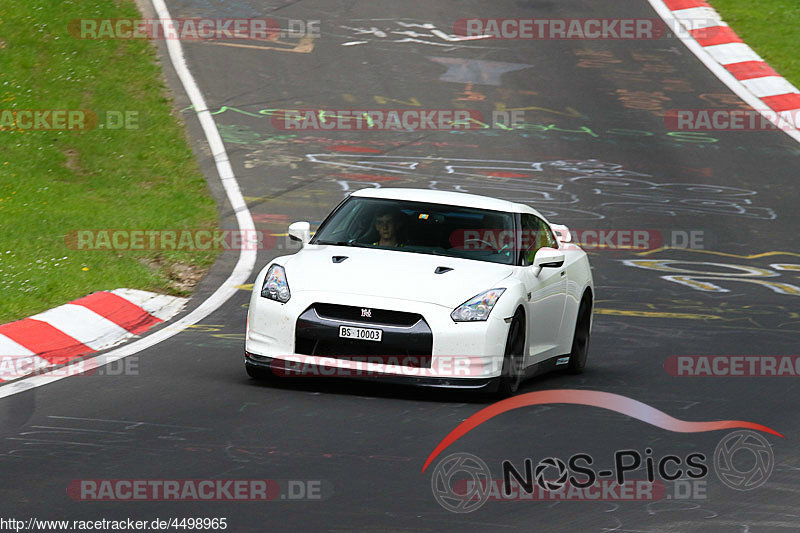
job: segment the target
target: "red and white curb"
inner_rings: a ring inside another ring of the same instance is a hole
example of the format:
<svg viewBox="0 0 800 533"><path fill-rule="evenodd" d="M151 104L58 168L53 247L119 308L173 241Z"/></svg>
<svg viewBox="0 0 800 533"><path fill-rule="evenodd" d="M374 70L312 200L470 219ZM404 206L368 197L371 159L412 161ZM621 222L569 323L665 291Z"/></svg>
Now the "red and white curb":
<svg viewBox="0 0 800 533"><path fill-rule="evenodd" d="M232 210L235 214L239 231L256 232L254 222L235 175L223 142L207 104L188 67L180 41L168 39L165 43L171 63L189 98L208 142L222 187ZM177 335L182 331L206 318L239 293L238 286L249 282L257 259L257 250L242 247L236 264L229 275L216 290L189 313L167 326L143 338L133 341L108 352L91 357L92 364L99 367L139 353ZM0 399L34 389L68 377L65 373L51 372L16 380L0 388ZM164 23L173 19L164 0L151 0L157 18Z"/></svg>
<svg viewBox="0 0 800 533"><path fill-rule="evenodd" d="M678 22L684 29L672 25L675 32L684 42L715 74L741 97L779 128L800 142L800 133L798 119L800 115L800 91L780 75L748 46L738 36L709 4L701 0L649 0L651 4L667 23ZM742 94L742 88L749 94ZM710 62L716 63L716 69ZM769 109L775 113L766 113ZM685 36L687 31L691 38Z"/></svg>
<svg viewBox="0 0 800 533"><path fill-rule="evenodd" d="M145 291L130 289L118 289L110 291L101 291L27 318L10 323L0 325L0 381L8 381L51 368L92 353L112 347L145 332L157 324L167 321L183 308L188 299L157 294Z"/></svg>

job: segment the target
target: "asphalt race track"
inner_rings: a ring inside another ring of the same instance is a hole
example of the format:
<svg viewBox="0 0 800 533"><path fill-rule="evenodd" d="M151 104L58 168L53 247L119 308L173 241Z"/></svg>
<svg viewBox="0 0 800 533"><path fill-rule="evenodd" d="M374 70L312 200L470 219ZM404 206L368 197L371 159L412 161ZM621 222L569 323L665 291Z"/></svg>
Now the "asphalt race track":
<svg viewBox="0 0 800 533"><path fill-rule="evenodd" d="M174 0L168 4L173 17L234 17L321 20L319 38L245 47L186 41L185 56L214 116L258 229L281 234L293 220L318 221L349 192L363 187L404 186L466 191L525 202L574 230L646 230L677 246L694 234L694 249L641 251L603 247L590 251L597 297L588 369L580 376L553 374L527 382L520 393L554 389L597 390L634 398L683 421L743 420L769 426L787 438L765 435L774 452L775 468L766 484L750 491L733 490L709 471L701 498L649 501L490 501L474 513L453 513L440 506L431 491L432 468L420 473L427 456L453 428L493 400L462 393L317 378L260 383L248 378L242 364L245 313L250 293L247 287L201 323L136 356L136 373L74 377L0 400L3 421L0 455L3 515L74 520L227 516L230 531L703 531L797 531L800 527L800 430L797 377L673 377L664 368L665 359L680 355L798 355L800 295L784 285L800 285L796 235L800 220L795 193L800 146L781 131L678 133L668 130L662 115L669 109L730 108L744 105L674 37L651 40L445 40L432 30L451 34L455 19L474 17L599 18L656 18L647 2L630 0L482 2L478 1L310 0L283 3L273 0ZM608 410L575 404L518 408L486 422L444 451L478 455L500 479L505 458L521 469L524 460L590 454L600 468L612 468L615 450L651 448L653 458L702 452L710 459L725 432L675 433ZM81 479L261 479L319 481L321 498L264 502L76 501L66 493L70 481ZM524 110L526 128L412 132L280 131L263 110L286 108L337 109L477 109L490 118L492 110ZM216 196L224 200L203 134L161 45L167 77ZM231 250L214 268L193 300L195 306L225 278L238 254ZM276 248L259 251L258 269L285 252L286 238L278 236ZM221 203L224 227L236 228L233 212ZM630 476L645 478L644 465Z"/></svg>

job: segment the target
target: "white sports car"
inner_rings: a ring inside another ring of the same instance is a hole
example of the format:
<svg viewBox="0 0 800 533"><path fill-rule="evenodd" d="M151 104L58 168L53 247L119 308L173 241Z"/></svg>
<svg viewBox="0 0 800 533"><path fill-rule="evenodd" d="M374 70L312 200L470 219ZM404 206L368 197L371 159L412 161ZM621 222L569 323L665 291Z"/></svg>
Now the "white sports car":
<svg viewBox="0 0 800 533"><path fill-rule="evenodd" d="M568 228L549 224L540 213L527 205L462 193L398 188L368 188L351 194L326 218L312 238L309 222L296 222L289 227L289 237L302 242L302 249L293 255L277 257L258 274L249 306L244 361L249 376L260 378L275 374L290 376L372 376L422 385L490 389L507 396L514 393L523 379L541 371L562 368L578 373L586 366L594 296L593 281L586 252L570 242Z"/></svg>

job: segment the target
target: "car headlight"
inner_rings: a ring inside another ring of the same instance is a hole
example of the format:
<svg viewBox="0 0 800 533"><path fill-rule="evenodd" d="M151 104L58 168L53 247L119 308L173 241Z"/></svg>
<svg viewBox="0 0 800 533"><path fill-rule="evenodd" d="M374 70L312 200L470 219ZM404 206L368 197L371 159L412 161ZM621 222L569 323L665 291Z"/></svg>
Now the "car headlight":
<svg viewBox="0 0 800 533"><path fill-rule="evenodd" d="M283 303L289 302L291 295L285 271L283 267L279 265L272 265L268 270L261 291L261 296L273 300Z"/></svg>
<svg viewBox="0 0 800 533"><path fill-rule="evenodd" d="M489 290L475 296L458 307L451 312L451 317L455 322L470 321L486 321L494 306L497 301L504 292L505 288L498 288Z"/></svg>

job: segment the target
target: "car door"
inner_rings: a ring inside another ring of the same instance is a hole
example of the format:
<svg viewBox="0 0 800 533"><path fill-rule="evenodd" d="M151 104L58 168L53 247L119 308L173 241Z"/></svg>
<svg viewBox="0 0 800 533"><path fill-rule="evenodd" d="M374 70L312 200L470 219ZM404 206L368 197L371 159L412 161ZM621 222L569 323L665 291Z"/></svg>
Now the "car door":
<svg viewBox="0 0 800 533"><path fill-rule="evenodd" d="M527 311L529 357L526 366L559 355L559 338L566 302L567 278L566 265L556 268L543 268L537 273L538 268L531 266L537 250L545 246L555 248L560 247L550 229L544 221L532 214L521 214L522 227L524 238L519 241L523 243L522 261L525 266L523 278L528 294Z"/></svg>

